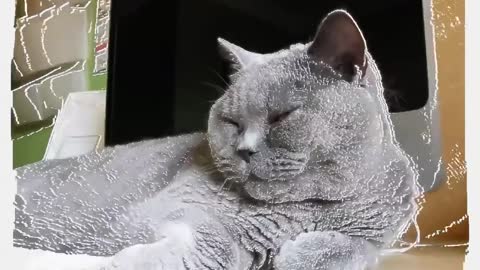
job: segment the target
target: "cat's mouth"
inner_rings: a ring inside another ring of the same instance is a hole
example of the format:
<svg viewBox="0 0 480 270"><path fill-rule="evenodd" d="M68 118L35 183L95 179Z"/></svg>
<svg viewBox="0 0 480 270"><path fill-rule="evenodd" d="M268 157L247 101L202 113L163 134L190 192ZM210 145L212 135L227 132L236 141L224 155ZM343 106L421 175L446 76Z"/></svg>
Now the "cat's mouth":
<svg viewBox="0 0 480 270"><path fill-rule="evenodd" d="M256 157L253 157L249 165L249 178L254 181L285 181L293 178L302 173L305 169L307 162L307 157L303 154L288 153L288 157L285 152L281 153L277 152L270 156L260 155Z"/></svg>
<svg viewBox="0 0 480 270"><path fill-rule="evenodd" d="M295 169L297 170L281 171L273 171L269 172L257 171L251 171L248 177L249 180L256 181L269 181L271 182L278 181L282 182L290 180L301 174L303 171L303 169Z"/></svg>
<svg viewBox="0 0 480 270"><path fill-rule="evenodd" d="M250 165L250 176L251 180L256 181L286 181L291 179L303 173L306 167L307 160L305 156L300 158L290 159L283 158L273 159L264 159L254 160Z"/></svg>

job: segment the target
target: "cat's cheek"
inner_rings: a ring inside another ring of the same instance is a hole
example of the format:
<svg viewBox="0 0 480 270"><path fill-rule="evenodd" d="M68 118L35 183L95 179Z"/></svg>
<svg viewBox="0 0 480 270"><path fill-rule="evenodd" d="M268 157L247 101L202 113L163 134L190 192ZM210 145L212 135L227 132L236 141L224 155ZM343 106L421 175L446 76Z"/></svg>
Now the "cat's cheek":
<svg viewBox="0 0 480 270"><path fill-rule="evenodd" d="M317 151L322 149L325 151L329 151L333 149L341 140L340 135L325 121L320 120L322 119L317 119L317 121L312 125L312 129L310 135L312 135L308 138L309 142L309 149L312 153L312 151Z"/></svg>
<svg viewBox="0 0 480 270"><path fill-rule="evenodd" d="M234 129L232 127L228 127L224 125L217 125L211 127L208 132L208 140L214 151L220 151L220 149L232 148L235 143L236 138L236 134Z"/></svg>
<svg viewBox="0 0 480 270"><path fill-rule="evenodd" d="M384 136L384 130L382 120L380 115L378 115L373 121L373 122L370 127L369 133L372 134L376 134L381 138L385 137Z"/></svg>
<svg viewBox="0 0 480 270"><path fill-rule="evenodd" d="M307 138L311 137L310 133L308 129L302 128L303 124L302 125L282 126L277 127L271 131L270 136L273 147L282 148L292 152L301 153L305 152L310 146L309 142L311 141Z"/></svg>

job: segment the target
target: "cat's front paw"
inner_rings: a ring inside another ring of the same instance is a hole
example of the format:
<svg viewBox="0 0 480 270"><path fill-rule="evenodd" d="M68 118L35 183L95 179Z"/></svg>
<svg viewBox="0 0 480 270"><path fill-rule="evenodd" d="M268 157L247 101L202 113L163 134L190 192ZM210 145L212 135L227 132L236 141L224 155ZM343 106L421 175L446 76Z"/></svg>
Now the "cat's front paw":
<svg viewBox="0 0 480 270"><path fill-rule="evenodd" d="M149 244L138 244L127 248L121 251L111 258L108 266L104 270L185 270L184 266L183 257L194 244L193 230L189 225L182 223L176 223L170 222L163 225L162 229L163 237L157 241Z"/></svg>
<svg viewBox="0 0 480 270"><path fill-rule="evenodd" d="M363 240L350 237L337 232L311 232L299 234L294 240L286 241L281 248L279 253L274 260L274 269L279 270L347 270L363 270L375 263L375 249L370 244Z"/></svg>
<svg viewBox="0 0 480 270"><path fill-rule="evenodd" d="M176 254L175 250L172 250L172 245L166 241L160 241L152 244L136 245L128 248L115 255L111 260L109 265L104 270L134 270L138 269L147 270L177 270L184 269L181 254Z"/></svg>

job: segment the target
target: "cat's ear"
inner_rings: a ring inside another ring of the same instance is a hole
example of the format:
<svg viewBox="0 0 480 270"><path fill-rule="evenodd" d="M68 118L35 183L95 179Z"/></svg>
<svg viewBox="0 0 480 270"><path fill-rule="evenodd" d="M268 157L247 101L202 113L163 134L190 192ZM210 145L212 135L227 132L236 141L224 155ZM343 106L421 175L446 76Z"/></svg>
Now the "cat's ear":
<svg viewBox="0 0 480 270"><path fill-rule="evenodd" d="M357 24L350 14L343 10L335 10L327 15L320 24L315 37L308 49L308 53L317 60L322 61L341 73L345 80L352 81L355 76L359 75L364 76L367 67L366 54L366 43L362 33Z"/></svg>
<svg viewBox="0 0 480 270"><path fill-rule="evenodd" d="M261 62L263 58L261 54L250 52L222 38L218 38L219 48L220 46L220 51L223 57L230 62L233 68L238 71L252 64Z"/></svg>

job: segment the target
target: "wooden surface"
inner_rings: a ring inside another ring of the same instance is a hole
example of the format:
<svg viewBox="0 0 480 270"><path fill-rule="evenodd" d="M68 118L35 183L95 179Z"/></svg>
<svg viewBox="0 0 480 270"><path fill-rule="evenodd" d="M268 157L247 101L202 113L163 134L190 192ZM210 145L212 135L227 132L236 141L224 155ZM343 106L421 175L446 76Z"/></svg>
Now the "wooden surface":
<svg viewBox="0 0 480 270"><path fill-rule="evenodd" d="M466 175L464 149L465 125L464 60L464 0L434 0L433 14L436 36L436 49L438 68L438 84L439 88L438 99L440 109L441 125L443 145L443 155L447 178L443 185L434 191L426 194L422 203L423 207L418 218L422 243L440 242L451 242L464 243L468 242L468 225L466 197ZM412 228L407 235L407 239L411 241L417 235Z"/></svg>
<svg viewBox="0 0 480 270"><path fill-rule="evenodd" d="M380 263L378 270L428 270L432 269L437 270L452 270L463 269L463 266L465 254L465 247L450 247L446 248L436 247L423 247L421 248L417 248L408 253L384 258Z"/></svg>

